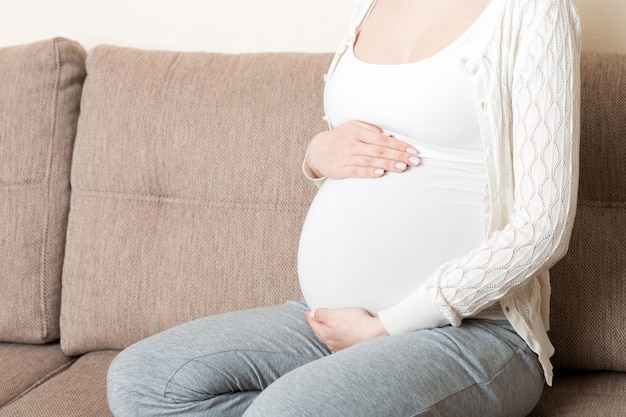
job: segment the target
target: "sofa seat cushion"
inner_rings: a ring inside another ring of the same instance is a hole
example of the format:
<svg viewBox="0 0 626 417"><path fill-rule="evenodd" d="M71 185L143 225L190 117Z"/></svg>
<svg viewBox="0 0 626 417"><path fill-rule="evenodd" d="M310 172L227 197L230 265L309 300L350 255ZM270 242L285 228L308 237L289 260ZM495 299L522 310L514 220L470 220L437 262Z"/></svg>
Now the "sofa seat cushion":
<svg viewBox="0 0 626 417"><path fill-rule="evenodd" d="M624 417L626 410L626 373L597 372L562 374L557 371L553 387L545 388L539 404L529 417Z"/></svg>
<svg viewBox="0 0 626 417"><path fill-rule="evenodd" d="M5 343L0 343L0 407L12 401L31 390L71 365L72 360L63 354L58 343L45 345L28 345Z"/></svg>
<svg viewBox="0 0 626 417"><path fill-rule="evenodd" d="M59 323L61 272L63 263L70 190L69 181L72 152L76 129L82 85L85 75L85 52L81 46L71 41L59 38L22 46L0 48L0 288L2 295L0 306L0 342L43 343L60 338Z"/></svg>
<svg viewBox="0 0 626 417"><path fill-rule="evenodd" d="M170 326L207 315L277 303L300 298L296 273L296 258L300 229L316 188L303 177L300 165L310 138L327 127L322 118L323 75L332 57L328 54L271 53L238 55L145 51L101 45L90 52L72 168L72 195L65 266L63 274L62 329L61 345L66 353L74 355L96 350L119 349Z"/></svg>
<svg viewBox="0 0 626 417"><path fill-rule="evenodd" d="M89 354L81 357L66 370L34 389L26 395L0 409L0 417L47 417L51 416L74 417L103 417L112 416L108 406L106 395L106 376L109 365L118 352L112 351L103 351Z"/></svg>

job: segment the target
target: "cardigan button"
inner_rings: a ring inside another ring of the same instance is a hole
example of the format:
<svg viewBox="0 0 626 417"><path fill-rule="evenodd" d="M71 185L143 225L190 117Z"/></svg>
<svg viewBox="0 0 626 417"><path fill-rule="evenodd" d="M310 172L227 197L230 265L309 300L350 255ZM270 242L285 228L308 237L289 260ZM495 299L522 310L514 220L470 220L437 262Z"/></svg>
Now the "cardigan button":
<svg viewBox="0 0 626 417"><path fill-rule="evenodd" d="M351 46L354 42L356 38L355 35L351 34L345 35L344 42L346 46Z"/></svg>
<svg viewBox="0 0 626 417"><path fill-rule="evenodd" d="M481 100L480 104L480 108L482 112L486 111L487 107L487 102L485 100Z"/></svg>

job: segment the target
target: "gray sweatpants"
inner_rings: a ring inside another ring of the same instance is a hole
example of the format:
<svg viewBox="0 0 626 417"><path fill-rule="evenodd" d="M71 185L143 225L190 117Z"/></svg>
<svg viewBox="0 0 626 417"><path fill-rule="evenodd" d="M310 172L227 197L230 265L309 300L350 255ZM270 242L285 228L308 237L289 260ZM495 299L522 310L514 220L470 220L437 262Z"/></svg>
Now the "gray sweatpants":
<svg viewBox="0 0 626 417"><path fill-rule="evenodd" d="M122 351L110 366L108 377L108 396L111 409L116 417L168 416L325 417L492 416L526 416L539 400L544 383L542 370L536 357L506 321L466 320L461 327L447 327L373 339L333 354L314 336L305 319L306 306L298 301L282 305L209 317L186 323L144 340Z"/></svg>

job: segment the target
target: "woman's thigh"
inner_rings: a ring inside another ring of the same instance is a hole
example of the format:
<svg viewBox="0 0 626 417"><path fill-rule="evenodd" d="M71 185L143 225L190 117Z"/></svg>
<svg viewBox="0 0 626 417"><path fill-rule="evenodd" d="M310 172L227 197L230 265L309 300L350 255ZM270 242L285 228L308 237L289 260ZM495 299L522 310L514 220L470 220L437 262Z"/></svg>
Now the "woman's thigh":
<svg viewBox="0 0 626 417"><path fill-rule="evenodd" d="M539 399L543 386L543 373L535 355L506 322L468 320L460 327L447 327L395 336L372 339L294 370L278 380L262 393L245 413L245 417L308 417L324 417L337 416L348 417L387 416L391 417L420 416L526 416Z"/></svg>
<svg viewBox="0 0 626 417"><path fill-rule="evenodd" d="M305 319L306 306L302 303L291 302L283 305L208 317L183 324L139 342L120 353L109 368L108 383L109 404L117 417L131 416L175 415L188 416L240 416L261 391L289 371L329 354L328 350L313 334Z"/></svg>

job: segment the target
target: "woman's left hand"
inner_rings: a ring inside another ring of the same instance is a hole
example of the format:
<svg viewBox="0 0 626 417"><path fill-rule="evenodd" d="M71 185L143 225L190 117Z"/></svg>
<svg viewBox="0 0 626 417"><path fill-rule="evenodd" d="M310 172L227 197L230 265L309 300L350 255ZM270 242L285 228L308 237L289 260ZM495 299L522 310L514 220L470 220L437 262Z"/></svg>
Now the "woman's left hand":
<svg viewBox="0 0 626 417"><path fill-rule="evenodd" d="M371 316L365 309L353 307L349 308L332 309L322 308L306 312L307 321L318 338L327 345L331 352L335 353L341 350L349 347L359 342L376 337L389 335L379 318Z"/></svg>

